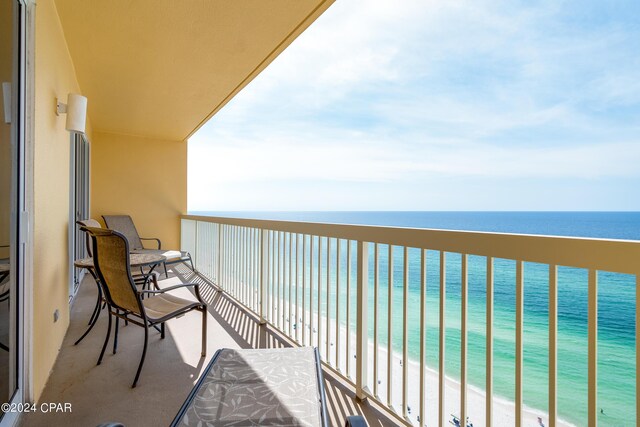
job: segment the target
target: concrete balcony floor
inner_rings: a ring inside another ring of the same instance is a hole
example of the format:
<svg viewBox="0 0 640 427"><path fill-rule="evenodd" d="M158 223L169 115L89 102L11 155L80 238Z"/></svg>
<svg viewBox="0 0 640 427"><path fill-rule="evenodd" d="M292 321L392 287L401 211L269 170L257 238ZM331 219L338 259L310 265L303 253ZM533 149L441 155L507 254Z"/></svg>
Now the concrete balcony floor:
<svg viewBox="0 0 640 427"><path fill-rule="evenodd" d="M26 413L21 424L26 427L61 425L76 426L95 426L103 422L116 421L129 426L164 426L169 425L202 371L219 348L263 348L289 346L285 338L268 325L260 326L255 317L184 266L180 265L169 271L169 278L161 277L160 287L190 282L200 282L203 296L209 304L207 358L200 358L201 314L194 312L168 322L166 338L161 341L159 332L151 331L148 352L138 385L135 389L130 388L141 354L144 334L142 328L131 324L127 326L120 322L117 354L112 353L113 333L102 364L97 367L96 362L107 331L107 317L103 311L95 327L77 347L72 344L85 330L97 297L97 289L92 279L87 275L73 304L70 324L58 357L39 402L70 403L73 411L65 413ZM365 416L370 426L384 426L397 424L382 413L374 404L356 402L352 388L325 371L325 386L330 426L343 426L345 416L358 414ZM182 289L182 297L193 298L188 290Z"/></svg>

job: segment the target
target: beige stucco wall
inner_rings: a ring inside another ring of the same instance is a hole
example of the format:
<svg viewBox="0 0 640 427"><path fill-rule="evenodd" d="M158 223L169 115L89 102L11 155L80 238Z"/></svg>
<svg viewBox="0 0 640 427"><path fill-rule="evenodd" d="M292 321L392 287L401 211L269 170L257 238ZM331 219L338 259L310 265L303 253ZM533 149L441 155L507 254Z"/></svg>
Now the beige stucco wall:
<svg viewBox="0 0 640 427"><path fill-rule="evenodd" d="M187 212L187 144L183 140L260 72L331 4L333 0L278 1L273 4L229 2L206 2L186 9L168 2L160 9L151 1L140 2L132 9L130 2L113 5L107 1L96 14L94 2L71 1L53 0L38 0L36 8L35 51L34 216L33 233L33 354L32 381L34 399L39 399L56 358L69 322L68 287L68 252L70 177L70 134L64 129L65 117L55 115L55 98L65 99L69 92L80 92L88 96L89 116L93 112L96 128L114 133L88 131L91 148L91 216L99 220L102 214L130 214L143 237L159 237L167 250L180 247L180 214ZM55 324L52 315L57 308L62 316ZM157 24L167 17L173 28ZM154 137L129 136L121 133L140 133ZM196 6L208 14L205 20ZM219 47L212 55L212 43ZM190 69L189 78L185 78L185 69ZM140 15L130 13L134 8Z"/></svg>
<svg viewBox="0 0 640 427"><path fill-rule="evenodd" d="M35 52L34 207L33 350L32 384L34 400L39 399L56 358L69 323L69 289L68 252L71 136L65 129L65 116L56 116L55 111L56 97L65 100L69 92L82 93L55 5L52 0L39 0L36 7ZM186 212L186 191L187 143L92 132L88 117L87 132L91 147L91 208L93 217L111 213L127 213L132 215L141 234L161 238L165 248L178 248L180 239L179 214ZM54 323L54 312L58 308L60 319Z"/></svg>
<svg viewBox="0 0 640 427"><path fill-rule="evenodd" d="M68 223L69 219L70 175L70 133L65 130L65 116L58 117L55 113L55 102L57 97L65 100L69 92L81 93L54 2L50 0L39 0L36 9L35 32L35 110L34 149L34 215L33 234L34 238L33 307L33 393L35 400L39 398L56 358L69 322ZM57 308L61 314L59 320L54 323L54 312Z"/></svg>
<svg viewBox="0 0 640 427"><path fill-rule="evenodd" d="M179 215L185 213L187 208L187 143L180 141L172 141L95 132L91 144L91 216L102 221L101 214L129 214L133 219L139 232L142 237L157 237L161 239L163 248L178 249L180 244L180 226Z"/></svg>

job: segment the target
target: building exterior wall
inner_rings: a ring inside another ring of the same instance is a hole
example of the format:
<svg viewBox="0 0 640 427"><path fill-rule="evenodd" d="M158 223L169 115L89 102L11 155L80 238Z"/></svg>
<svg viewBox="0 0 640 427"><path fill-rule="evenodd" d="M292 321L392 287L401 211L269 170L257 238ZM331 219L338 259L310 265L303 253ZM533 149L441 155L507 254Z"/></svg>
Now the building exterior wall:
<svg viewBox="0 0 640 427"><path fill-rule="evenodd" d="M92 65L93 45L100 39L109 47L118 33L117 26L96 32L99 37L95 40L92 26L86 34L73 31L82 22L72 13L81 1L40 0L29 3L35 7L34 63L26 65L35 84L33 106L27 105L29 119L33 110L33 146L29 143L29 153L33 152L33 182L26 183L33 193L33 222L29 231L33 244L33 279L25 285L32 295L31 329L25 332L25 339L31 342L32 361L29 372L33 399L39 399L55 361L69 323L69 230L69 208L72 192L70 176L71 138L65 127L65 117L55 115L55 99L66 100L68 93L83 93L80 81L88 92L95 86L96 100L107 97L103 92L111 90L95 72L82 72L82 65ZM180 216L187 210L187 144L183 139L220 108L260 72L331 4L333 0L317 0L299 4L299 22L284 20L277 12L268 22L256 11L251 18L264 23L267 29L285 38L273 37L272 45L244 59L248 75L225 67L213 76L210 67L200 65L196 79L190 80L188 92L200 97L200 85L230 80L211 101L212 105L190 112L184 119L196 126L190 131L188 126L167 131L161 125L167 123L155 110L133 103L141 97L135 92L128 98L140 113L143 132L154 137L130 136L119 121L112 127L104 125L101 129L113 132L92 132L88 116L87 131L91 153L91 217L101 220L103 214L130 214L143 237L159 237L166 249L178 249L180 245ZM108 77L135 75L133 88L154 94L175 83L163 73L137 75L127 67L130 61L106 66ZM94 116L97 130L99 119L118 112L128 119L133 115L118 101L107 105L102 114L96 109ZM234 28L223 20L223 36L234 42L244 43L249 35L243 27ZM140 39L125 39L145 47L149 37L143 30L145 24L153 36L157 22L152 19L135 26L135 31L146 35ZM186 35L179 27L177 32L165 34L164 26L157 36L161 42L166 37ZM188 24L195 16L199 22L201 17L187 10L179 22ZM87 50L76 50L72 58L69 47L78 42L87 43ZM226 38L221 43L223 54L234 56L237 51L227 49ZM100 59L113 60L110 50L105 50ZM150 51L143 54L152 64L155 53ZM184 65L179 65L176 79L184 79L182 72ZM5 221L2 203L0 199L0 225ZM88 95L88 113L92 112L92 98ZM284 13L291 2L280 2ZM122 64L126 73L113 73ZM101 16L90 9L85 16ZM119 5L125 14L130 4ZM222 10L233 12L220 2ZM54 323L56 309L61 315ZM68 18L61 24L66 9ZM200 48L209 49L210 45L205 43ZM256 8L248 4L247 11ZM0 175L0 184L6 178Z"/></svg>
<svg viewBox="0 0 640 427"><path fill-rule="evenodd" d="M68 265L69 243L69 224L71 135L65 128L65 115L55 115L56 97L65 102L68 93L82 93L54 0L42 0L37 2L35 24L34 177L33 182L34 199L33 306L32 332L33 358L31 371L34 400L39 399L55 361L69 323L69 276ZM87 118L87 133L91 148L91 205L92 217L101 219L102 214L128 213L132 216L142 236L160 237L165 248L180 248L180 214L186 213L187 197L186 193L187 143L180 141L169 141L93 132ZM61 315L54 323L54 313L57 309Z"/></svg>
<svg viewBox="0 0 640 427"><path fill-rule="evenodd" d="M55 114L56 97L66 101L68 92L81 93L58 14L53 0L39 0L36 9L35 29L34 172L34 220L33 227L34 247L32 343L33 360L32 371L33 397L38 400L54 363L69 323L69 293L68 248L70 181L70 133L65 130L65 116ZM54 323L54 311L58 309L61 317Z"/></svg>
<svg viewBox="0 0 640 427"><path fill-rule="evenodd" d="M187 212L187 146L186 142L95 132L91 144L91 216L102 221L101 214L130 214L138 230L142 237L157 237L161 239L163 248L178 249L180 245L180 215Z"/></svg>

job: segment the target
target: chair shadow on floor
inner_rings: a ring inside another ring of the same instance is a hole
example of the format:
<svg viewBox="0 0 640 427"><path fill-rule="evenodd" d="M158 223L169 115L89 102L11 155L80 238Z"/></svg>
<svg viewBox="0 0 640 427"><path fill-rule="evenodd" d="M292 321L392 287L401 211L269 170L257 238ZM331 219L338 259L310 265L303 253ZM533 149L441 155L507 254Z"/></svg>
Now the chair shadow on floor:
<svg viewBox="0 0 640 427"><path fill-rule="evenodd" d="M83 282L72 306L69 327L48 381L38 402L71 403L72 412L50 413L38 412L27 414L23 419L22 426L80 425L93 426L109 421L116 421L128 426L150 426L169 425L212 355L211 350L205 359L200 356L200 313L188 313L181 318L171 321L183 325L193 324L193 333L189 331L187 337L176 336L174 328L169 321L165 339L161 339L159 331L151 330L147 356L137 388L131 388L131 382L141 355L144 331L135 325L126 326L120 321L117 353L113 354L110 344L101 365L96 365L107 330L107 311L102 311L93 330L77 345L72 344L85 330L97 297L97 288L93 279L87 275Z"/></svg>
<svg viewBox="0 0 640 427"><path fill-rule="evenodd" d="M278 348L292 345L269 325L260 325L257 318L213 286L206 279L177 263L169 272L169 278L162 281L160 286L169 286L178 282L201 282L202 295L207 303L210 316L208 339L210 343L207 358L200 358L200 316L196 313L186 315L170 323L165 339L161 341L159 333L152 333L149 344L149 353L138 387L131 389L131 377L135 371L142 347L142 332L139 327L120 326L120 342L117 354L108 353L99 367L96 363L107 329L106 316L102 313L93 331L76 347L72 344L85 330L97 297L97 287L91 278L87 277L82 284L73 304L69 326L60 352L46 386L38 402L72 403L72 413L29 413L23 419L22 426L31 427L58 425L74 425L93 426L109 421L118 421L127 426L162 426L170 424L206 365L219 347L259 348ZM325 370L324 379L329 426L343 426L347 415L363 415L370 426L391 426L397 424L380 413L373 404L357 402L353 389Z"/></svg>
<svg viewBox="0 0 640 427"><path fill-rule="evenodd" d="M183 281L205 284L209 284L202 296L209 305L209 311L212 316L234 340L240 348L274 348L289 347L293 344L279 332L269 324L260 325L258 317L247 310L227 295L221 292L205 278L185 267L178 265L173 268L173 272ZM324 379L329 425L334 426L343 426L348 415L361 415L365 418L369 426L393 426L398 424L368 402L359 402L356 398L354 389L325 369L324 374Z"/></svg>
<svg viewBox="0 0 640 427"><path fill-rule="evenodd" d="M138 327L120 326L118 354L107 353L101 365L96 364L107 329L106 317L104 311L91 333L77 347L72 344L85 330L97 297L97 288L90 276L84 280L72 306L68 330L47 384L37 402L72 403L72 413L46 413L41 412L24 414L22 427L35 427L55 425L74 425L93 426L109 421L116 421L128 426L158 426L169 425L216 349L221 347L258 348L277 348L292 345L269 325L260 325L258 319L225 294L220 292L206 279L183 265L177 263L169 272L169 278L161 281L162 287L183 282L201 282L202 295L207 303L210 316L208 339L210 343L207 358L200 358L200 316L196 313L188 314L169 323L165 339L161 341L159 332L150 335L149 352L138 387L131 389L131 377L134 373L141 353L143 331ZM397 424L384 416L372 403L356 401L352 387L343 383L325 369L324 379L327 402L327 411L331 426L343 426L347 415L363 415L370 426L389 426Z"/></svg>

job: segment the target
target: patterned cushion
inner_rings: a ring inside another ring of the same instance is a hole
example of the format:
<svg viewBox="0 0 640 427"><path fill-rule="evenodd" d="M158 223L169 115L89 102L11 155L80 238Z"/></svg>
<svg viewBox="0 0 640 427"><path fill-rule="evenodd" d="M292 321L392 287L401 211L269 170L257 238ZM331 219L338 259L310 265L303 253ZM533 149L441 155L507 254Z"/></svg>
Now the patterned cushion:
<svg viewBox="0 0 640 427"><path fill-rule="evenodd" d="M211 367L181 419L174 425L185 426L226 426L231 425L254 426L272 425L283 426L321 426L321 403L315 359L315 351L311 346L301 348L290 348L247 350L223 349Z"/></svg>
<svg viewBox="0 0 640 427"><path fill-rule="evenodd" d="M142 249L131 250L131 253L144 254L148 254L161 255L165 257L167 263L171 263L177 261L188 258L188 253L186 252L174 250L170 250Z"/></svg>

